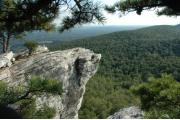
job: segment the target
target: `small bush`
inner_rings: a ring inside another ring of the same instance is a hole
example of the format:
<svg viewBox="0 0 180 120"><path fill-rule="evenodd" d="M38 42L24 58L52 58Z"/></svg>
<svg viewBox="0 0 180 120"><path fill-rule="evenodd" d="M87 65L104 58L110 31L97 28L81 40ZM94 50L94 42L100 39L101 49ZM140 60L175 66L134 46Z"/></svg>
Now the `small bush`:
<svg viewBox="0 0 180 120"><path fill-rule="evenodd" d="M16 102L18 98L24 91L20 86L18 87L8 87L6 83L2 81L0 81L0 106L7 106L5 105L10 104Z"/></svg>
<svg viewBox="0 0 180 120"><path fill-rule="evenodd" d="M42 94L44 92L52 94L56 94L61 95L63 91L62 87L62 83L59 81L50 79L42 78L38 76L32 76L32 78L29 82L29 86L26 90L26 91L20 87L7 87L9 86L5 83L1 81L0 82L0 107L6 106L9 104L15 104L19 106L20 106L20 113L21 113L23 118L37 119L42 119L40 118L46 119L53 118L54 114L55 116L56 110L53 108L49 107L46 105L44 105L44 107L38 110L36 110L35 98L34 100L29 94ZM23 97L21 96L26 95ZM26 94L27 92L28 94Z"/></svg>
<svg viewBox="0 0 180 120"><path fill-rule="evenodd" d="M38 45L38 43L33 41L26 41L24 44L24 46L28 48L29 52L29 54L32 54L36 49Z"/></svg>
<svg viewBox="0 0 180 120"><path fill-rule="evenodd" d="M46 105L38 110L36 110L35 100L33 99L23 99L25 100L21 100L16 103L16 104L20 105L21 111L21 115L22 113L23 118L28 119L48 119L53 118L56 112L54 108L49 107Z"/></svg>
<svg viewBox="0 0 180 120"><path fill-rule="evenodd" d="M170 75L163 74L161 78L156 78L152 77L149 82L141 84L139 86L132 88L132 90L135 94L139 96L141 101L141 105L142 109L146 112L146 117L151 119L158 118L176 118L176 119L180 118L180 83L178 82Z"/></svg>
<svg viewBox="0 0 180 120"><path fill-rule="evenodd" d="M17 102L15 104L20 106L21 111L19 112L21 113L23 118L28 119L29 119L33 118L34 114L35 114L36 110L35 100L31 98L32 99L24 99Z"/></svg>
<svg viewBox="0 0 180 120"><path fill-rule="evenodd" d="M51 119L55 116L56 112L57 111L53 108L49 107L46 105L45 106L36 112L32 118L35 119Z"/></svg>
<svg viewBox="0 0 180 120"><path fill-rule="evenodd" d="M60 81L56 80L43 78L38 76L32 76L32 77L29 84L30 88L30 91L35 92L48 92L48 93L61 95L63 91L62 84Z"/></svg>

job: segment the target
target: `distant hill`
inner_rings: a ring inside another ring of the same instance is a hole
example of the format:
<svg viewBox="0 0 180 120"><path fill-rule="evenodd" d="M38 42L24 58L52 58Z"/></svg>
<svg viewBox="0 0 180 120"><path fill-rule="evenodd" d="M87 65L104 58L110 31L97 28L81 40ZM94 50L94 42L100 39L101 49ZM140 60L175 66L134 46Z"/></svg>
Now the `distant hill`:
<svg viewBox="0 0 180 120"><path fill-rule="evenodd" d="M27 33L27 34L24 38L24 39L29 40L34 40L42 44L45 43L51 43L57 41L68 41L80 39L90 37L96 36L104 34L111 33L117 31L132 30L144 27L146 26L98 26L100 27L96 26L97 27L93 26L95 27L81 27L72 29L68 31L64 31L63 33L58 32L51 32L39 31L35 31ZM15 50L19 49L18 50L22 48L23 40L15 40L11 41L11 49Z"/></svg>
<svg viewBox="0 0 180 120"><path fill-rule="evenodd" d="M164 25L160 25L158 26L153 26L137 29L138 30L124 31L116 32L108 34L105 35L108 36L113 36L113 34L115 35L115 34L122 37L124 36L127 37L127 36L131 38L133 37L133 38L135 37L139 39L139 40L142 39L156 40L161 39L162 41L162 39L166 40L180 38L180 29L176 26Z"/></svg>
<svg viewBox="0 0 180 120"><path fill-rule="evenodd" d="M176 26L165 25L162 25L158 26L153 26L145 28L144 28L137 30L133 31L133 33L138 34L143 36L141 37L145 37L158 38L163 38L167 39L165 38L172 39L169 37L176 38L177 36L177 39L180 35L180 29Z"/></svg>
<svg viewBox="0 0 180 120"><path fill-rule="evenodd" d="M174 26L177 28L180 28L180 24L178 24Z"/></svg>
<svg viewBox="0 0 180 120"><path fill-rule="evenodd" d="M138 40L142 40L140 39L147 40L166 40L179 39L180 37L180 24L175 26L166 25L152 26L148 27L142 26L114 26L94 27L88 27L76 28L69 31L66 31L62 33L56 32L50 32L48 33L44 31L36 31L28 33L27 32L27 36L24 38L27 40L34 40L40 43L41 44L52 43L56 43L64 41L70 41L74 40L90 38L91 39L95 39L91 37L93 37L97 38L98 37L106 37L111 39L111 36L115 36L121 38L138 38ZM15 40L11 42L11 49L16 50L22 49L23 40Z"/></svg>
<svg viewBox="0 0 180 120"><path fill-rule="evenodd" d="M126 37L133 38L136 36L139 40L142 39L147 39L151 40L164 39L164 40L175 39L180 38L180 30L178 26L180 26L180 25L173 26L167 25L161 25L159 26L153 26L149 27L141 26L114 26L94 27L88 27L76 28L69 31L66 31L62 33L56 32L50 32L48 33L44 31L35 31L27 34L27 35L25 38L25 39L30 40L35 40L40 43L42 44L56 42L77 40L80 39L85 39L89 37L99 37L103 35L104 36L108 38L108 37L113 36L118 36L121 38ZM22 47L23 41L21 40L14 40L16 41L12 41L11 48L14 50L21 49Z"/></svg>
<svg viewBox="0 0 180 120"><path fill-rule="evenodd" d="M31 32L27 34L26 39L42 41L68 41L83 38L95 36L110 33L118 31L131 30L132 30L144 27L146 26L93 26L91 27L82 27L70 29L69 31L65 31L62 33L58 32L53 32L37 31Z"/></svg>

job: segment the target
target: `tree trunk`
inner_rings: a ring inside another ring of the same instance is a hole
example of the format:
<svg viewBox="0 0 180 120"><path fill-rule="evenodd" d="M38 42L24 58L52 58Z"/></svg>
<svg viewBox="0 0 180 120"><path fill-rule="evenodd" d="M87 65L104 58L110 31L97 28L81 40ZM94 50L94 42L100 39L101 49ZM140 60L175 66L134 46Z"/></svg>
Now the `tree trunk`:
<svg viewBox="0 0 180 120"><path fill-rule="evenodd" d="M6 46L6 52L8 52L9 48L10 36L11 36L9 32L7 35Z"/></svg>
<svg viewBox="0 0 180 120"><path fill-rule="evenodd" d="M8 51L10 38L10 34L8 33L6 38L4 35L2 36L3 42L2 43L3 49L3 53L7 53Z"/></svg>
<svg viewBox="0 0 180 120"><path fill-rule="evenodd" d="M2 36L3 42L2 43L3 49L3 53L6 53L6 41L4 36Z"/></svg>
<svg viewBox="0 0 180 120"><path fill-rule="evenodd" d="M3 45L3 53L6 53L6 42L4 40Z"/></svg>

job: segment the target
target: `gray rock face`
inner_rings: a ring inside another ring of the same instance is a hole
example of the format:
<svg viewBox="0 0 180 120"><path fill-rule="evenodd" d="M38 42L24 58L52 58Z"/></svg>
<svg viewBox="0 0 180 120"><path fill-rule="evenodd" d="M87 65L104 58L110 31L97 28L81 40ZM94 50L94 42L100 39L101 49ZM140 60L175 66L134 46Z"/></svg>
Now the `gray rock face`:
<svg viewBox="0 0 180 120"><path fill-rule="evenodd" d="M36 107L39 108L45 104L56 109L56 116L53 117L56 118L78 118L78 109L79 111L85 90L85 88L86 84L91 77L96 73L101 56L100 54L96 54L89 50L81 48L74 48L76 49L72 49L61 51L50 52L34 55L29 57L25 59L20 59L14 63L11 67L7 67L3 69L0 69L0 80L6 82L11 86L17 86L21 85L22 86L27 87L27 82L31 77L33 75L43 76L43 77L55 79L61 81L63 85L63 93L61 96L48 94L38 95L40 96L35 96L36 100Z"/></svg>
<svg viewBox="0 0 180 120"><path fill-rule="evenodd" d="M106 119L143 119L143 115L144 115L142 110L141 112L141 109L135 106L131 106L133 107L125 108L121 109L113 115L110 116Z"/></svg>
<svg viewBox="0 0 180 120"><path fill-rule="evenodd" d="M37 54L49 52L49 50L47 46L43 45L38 45L36 49L35 48L35 52L34 50L32 54L35 55ZM15 53L14 57L17 59L28 58L26 57L31 56L29 54L29 50L28 49L21 51L22 52Z"/></svg>
<svg viewBox="0 0 180 120"><path fill-rule="evenodd" d="M47 52L49 52L48 46L47 48L45 45L41 46L43 45L38 45L38 46L35 50L33 54L37 54Z"/></svg>
<svg viewBox="0 0 180 120"><path fill-rule="evenodd" d="M11 52L2 54L0 56L0 68L9 67L11 66L13 61L14 61L14 54L11 50Z"/></svg>

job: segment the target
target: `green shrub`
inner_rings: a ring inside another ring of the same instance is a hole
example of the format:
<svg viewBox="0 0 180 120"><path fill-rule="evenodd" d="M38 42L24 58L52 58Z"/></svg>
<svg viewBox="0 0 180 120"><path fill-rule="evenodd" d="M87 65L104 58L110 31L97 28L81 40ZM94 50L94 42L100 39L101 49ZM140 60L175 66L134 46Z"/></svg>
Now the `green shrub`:
<svg viewBox="0 0 180 120"><path fill-rule="evenodd" d="M34 114L35 114L36 110L35 100L31 98L29 99L24 99L17 102L15 104L20 106L21 111L20 112L22 115L22 117L28 119L33 118Z"/></svg>
<svg viewBox="0 0 180 120"><path fill-rule="evenodd" d="M7 89L7 84L3 83L5 82L0 81L0 106L6 105L10 100L7 98L13 98L14 96L14 92L12 91L11 93L11 91Z"/></svg>
<svg viewBox="0 0 180 120"><path fill-rule="evenodd" d="M29 84L30 90L30 91L35 92L46 92L48 93L61 95L63 91L62 84L60 81L51 79L43 78L39 76L32 76L32 77Z"/></svg>
<svg viewBox="0 0 180 120"><path fill-rule="evenodd" d="M34 41L26 41L24 44L24 46L28 48L29 52L29 54L32 54L36 49L38 45L38 43Z"/></svg>
<svg viewBox="0 0 180 120"><path fill-rule="evenodd" d="M16 87L8 87L6 83L2 81L0 81L0 106L6 106L8 104L16 102L18 98L24 91L21 87L22 86Z"/></svg>
<svg viewBox="0 0 180 120"><path fill-rule="evenodd" d="M140 86L134 87L133 86L132 91L137 95L139 95L141 101L141 105L142 109L146 112L146 117L149 118L176 118L176 119L180 118L180 83L178 82L170 75L163 74L161 78L157 78L151 77L149 82L138 85Z"/></svg>
<svg viewBox="0 0 180 120"><path fill-rule="evenodd" d="M40 118L46 119L53 118L56 112L54 108L49 107L46 105L44 105L44 107L38 110L36 110L35 98L34 100L29 94L33 95L34 94L41 94L45 92L47 93L61 95L63 91L61 82L56 80L48 79L37 76L32 76L32 78L33 79L29 80L28 86L25 91L21 86L17 87L7 87L9 86L5 83L1 81L0 82L0 107L2 106L6 106L9 104L15 104L19 106L20 106L20 113L22 114L23 118L38 119L42 119Z"/></svg>
<svg viewBox="0 0 180 120"><path fill-rule="evenodd" d="M38 110L36 110L35 100L31 98L32 99L27 99L21 100L16 103L14 103L20 105L21 113L23 117L23 118L28 119L48 119L53 118L56 112L54 108L49 107L46 105Z"/></svg>
<svg viewBox="0 0 180 120"><path fill-rule="evenodd" d="M56 113L56 110L53 108L49 107L46 105L44 105L44 107L37 111L32 118L33 119L50 119L54 117Z"/></svg>

